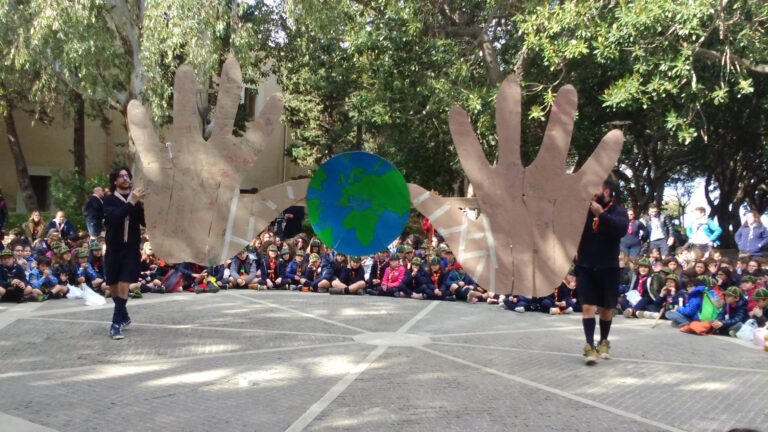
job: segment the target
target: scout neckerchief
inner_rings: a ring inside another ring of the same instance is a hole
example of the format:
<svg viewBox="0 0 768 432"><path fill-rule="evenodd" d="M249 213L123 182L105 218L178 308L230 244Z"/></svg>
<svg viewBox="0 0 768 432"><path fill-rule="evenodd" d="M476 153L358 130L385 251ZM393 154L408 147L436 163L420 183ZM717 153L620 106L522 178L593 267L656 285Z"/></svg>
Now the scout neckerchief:
<svg viewBox="0 0 768 432"><path fill-rule="evenodd" d="M276 278L275 277L275 261L271 256L268 260L268 279L272 280L273 282Z"/></svg>
<svg viewBox="0 0 768 432"><path fill-rule="evenodd" d="M598 232L599 220L599 216L595 216L593 217L592 226L593 232L596 233ZM611 200L607 205L603 206L603 211L607 211L613 205L614 201L615 200Z"/></svg>
<svg viewBox="0 0 768 432"><path fill-rule="evenodd" d="M128 236L129 228L130 216L126 216L125 218L124 225L124 231L123 242L126 243L128 242ZM115 196L122 201L127 204L129 204L129 201L123 196L121 192L117 191L116 190ZM131 192L129 190L129 196Z"/></svg>
<svg viewBox="0 0 768 432"><path fill-rule="evenodd" d="M241 278L245 278L244 277L246 273L246 269L247 257L246 260L240 260L239 256L238 258L239 262L239 269L238 273L240 274Z"/></svg>
<svg viewBox="0 0 768 432"><path fill-rule="evenodd" d="M432 272L431 279L434 285L436 291L439 287L438 286L438 281L441 274L441 271L439 270Z"/></svg>
<svg viewBox="0 0 768 432"><path fill-rule="evenodd" d="M386 263L386 259L385 261L377 261L377 275L376 280L377 278L380 282L381 281L382 269L385 263Z"/></svg>
<svg viewBox="0 0 768 432"><path fill-rule="evenodd" d="M638 292L641 296L643 294L645 282L648 276L649 275L639 275L639 279L637 289Z"/></svg>
<svg viewBox="0 0 768 432"><path fill-rule="evenodd" d="M394 267L390 266L390 272L388 276L388 287L391 287L393 281L393 277L395 272L397 269L397 267Z"/></svg>

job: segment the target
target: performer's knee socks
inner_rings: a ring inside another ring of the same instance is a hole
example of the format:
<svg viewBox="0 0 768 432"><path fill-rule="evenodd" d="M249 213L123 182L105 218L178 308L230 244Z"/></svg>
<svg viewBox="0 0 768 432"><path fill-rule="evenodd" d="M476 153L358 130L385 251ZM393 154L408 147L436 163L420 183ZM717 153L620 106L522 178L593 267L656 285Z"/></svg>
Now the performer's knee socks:
<svg viewBox="0 0 768 432"><path fill-rule="evenodd" d="M114 324L121 324L123 320L122 314L121 299L117 297L112 297L113 301L115 305L113 313L112 322Z"/></svg>
<svg viewBox="0 0 768 432"><path fill-rule="evenodd" d="M583 322L583 326L587 344L594 347L594 333L596 325L596 321L595 318L591 318L587 319L586 318L582 320Z"/></svg>
<svg viewBox="0 0 768 432"><path fill-rule="evenodd" d="M609 335L610 329L612 322L612 320L606 320L600 319L599 321L600 333L600 340L607 340Z"/></svg>

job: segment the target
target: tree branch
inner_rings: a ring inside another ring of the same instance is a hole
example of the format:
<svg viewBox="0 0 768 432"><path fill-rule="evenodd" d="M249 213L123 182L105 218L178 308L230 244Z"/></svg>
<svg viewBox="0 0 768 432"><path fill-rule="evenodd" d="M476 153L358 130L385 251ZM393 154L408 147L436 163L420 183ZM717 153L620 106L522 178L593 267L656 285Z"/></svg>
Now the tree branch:
<svg viewBox="0 0 768 432"><path fill-rule="evenodd" d="M696 48L694 54L711 61L722 62L724 58L731 64L739 66L757 73L768 74L768 64L757 64L748 60L732 54L724 54L705 48Z"/></svg>

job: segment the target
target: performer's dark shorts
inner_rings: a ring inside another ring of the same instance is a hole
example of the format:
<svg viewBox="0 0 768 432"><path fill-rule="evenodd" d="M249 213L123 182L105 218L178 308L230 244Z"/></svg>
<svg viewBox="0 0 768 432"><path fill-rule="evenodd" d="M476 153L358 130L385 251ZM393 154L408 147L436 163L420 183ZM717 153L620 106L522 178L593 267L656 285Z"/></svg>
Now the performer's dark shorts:
<svg viewBox="0 0 768 432"><path fill-rule="evenodd" d="M112 250L108 247L105 256L105 266L104 271L107 285L114 285L120 282L134 283L138 281L140 270L140 253L138 249L118 249Z"/></svg>
<svg viewBox="0 0 768 432"><path fill-rule="evenodd" d="M619 293L620 269L616 268L591 269L585 267L577 266L576 271L576 282L578 298L579 303L583 305L594 305L603 308L611 309L616 307L618 300Z"/></svg>

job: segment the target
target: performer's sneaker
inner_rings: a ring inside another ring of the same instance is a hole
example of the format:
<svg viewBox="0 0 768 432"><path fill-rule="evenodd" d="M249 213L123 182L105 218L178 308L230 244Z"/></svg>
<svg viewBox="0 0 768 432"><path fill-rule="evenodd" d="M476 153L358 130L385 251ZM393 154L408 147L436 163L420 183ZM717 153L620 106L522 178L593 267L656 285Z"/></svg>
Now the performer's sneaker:
<svg viewBox="0 0 768 432"><path fill-rule="evenodd" d="M598 355L600 359L604 359L605 360L610 359L610 342L607 340L602 340L598 345L596 349Z"/></svg>
<svg viewBox="0 0 768 432"><path fill-rule="evenodd" d="M646 318L646 312L644 311L637 311L636 313L635 311L635 316L638 318Z"/></svg>
<svg viewBox="0 0 768 432"><path fill-rule="evenodd" d="M585 364L589 366L596 364L598 359L598 354L596 349L589 344L585 344L584 350Z"/></svg>
<svg viewBox="0 0 768 432"><path fill-rule="evenodd" d="M120 340L124 338L124 337L121 331L121 326L118 324L113 323L111 326L110 331L110 335L113 340Z"/></svg>
<svg viewBox="0 0 768 432"><path fill-rule="evenodd" d="M514 311L518 313L523 313L525 312L525 308L523 306L519 306L514 308Z"/></svg>
<svg viewBox="0 0 768 432"><path fill-rule="evenodd" d="M126 329L130 326L132 322L130 318L127 318L120 326L122 331Z"/></svg>

